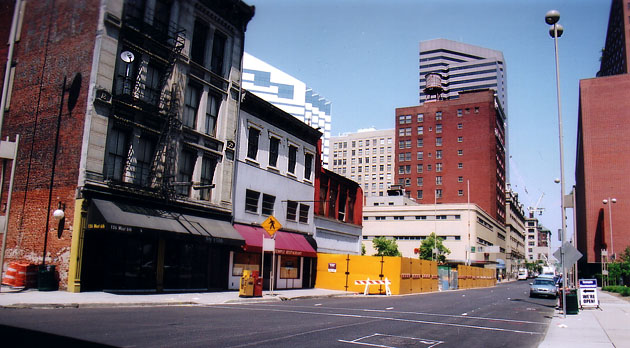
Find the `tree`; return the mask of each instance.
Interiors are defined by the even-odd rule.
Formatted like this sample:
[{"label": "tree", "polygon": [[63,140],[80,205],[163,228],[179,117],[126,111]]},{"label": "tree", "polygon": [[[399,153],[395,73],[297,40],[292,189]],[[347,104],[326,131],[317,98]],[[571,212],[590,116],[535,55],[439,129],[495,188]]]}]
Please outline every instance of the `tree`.
[{"label": "tree", "polygon": [[610,264],[608,268],[611,281],[616,284],[621,277],[623,284],[630,285],[630,247],[626,247],[626,248],[619,256],[616,261]]},{"label": "tree", "polygon": [[366,253],[366,248],[364,244],[362,242],[361,245],[361,255],[365,255]]},{"label": "tree", "polygon": [[446,256],[452,252],[448,248],[443,245],[443,237],[436,237],[436,233],[431,233],[428,237],[423,240],[420,246],[419,253],[419,258],[425,260],[435,260],[434,256],[433,249],[437,247],[438,251],[438,255],[437,257],[438,263],[445,263]]},{"label": "tree", "polygon": [[373,239],[373,245],[377,252],[374,256],[401,256],[401,254],[398,250],[398,247],[396,241],[392,239],[388,239],[385,237],[377,237]]}]

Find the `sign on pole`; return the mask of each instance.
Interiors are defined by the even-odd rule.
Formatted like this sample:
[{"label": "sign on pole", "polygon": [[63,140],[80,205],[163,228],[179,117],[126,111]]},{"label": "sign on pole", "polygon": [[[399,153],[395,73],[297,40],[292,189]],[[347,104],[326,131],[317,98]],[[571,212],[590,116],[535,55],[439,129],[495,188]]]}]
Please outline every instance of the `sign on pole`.
[{"label": "sign on pole", "polygon": [[560,248],[553,253],[553,255],[557,260],[561,260],[562,254],[562,249],[564,252],[564,260],[566,267],[569,267],[576,263],[583,255],[569,242],[565,242]]},{"label": "sign on pole", "polygon": [[274,216],[270,215],[261,225],[269,234],[269,235],[273,237],[274,235],[282,226],[279,222]]}]

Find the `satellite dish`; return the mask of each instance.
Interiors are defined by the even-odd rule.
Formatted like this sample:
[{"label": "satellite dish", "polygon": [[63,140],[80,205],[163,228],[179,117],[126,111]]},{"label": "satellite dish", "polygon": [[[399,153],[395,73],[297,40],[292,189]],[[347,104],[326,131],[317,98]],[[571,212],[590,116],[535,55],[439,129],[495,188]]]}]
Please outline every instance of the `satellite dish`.
[{"label": "satellite dish", "polygon": [[130,63],[134,61],[134,57],[135,58],[133,53],[129,51],[123,51],[120,56],[122,60],[126,63]]}]

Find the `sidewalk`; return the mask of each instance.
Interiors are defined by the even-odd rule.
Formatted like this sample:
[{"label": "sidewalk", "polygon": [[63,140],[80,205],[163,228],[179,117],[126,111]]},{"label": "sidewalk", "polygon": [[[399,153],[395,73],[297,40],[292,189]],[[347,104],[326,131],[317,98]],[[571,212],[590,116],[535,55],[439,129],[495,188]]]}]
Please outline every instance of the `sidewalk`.
[{"label": "sidewalk", "polygon": [[240,298],[238,291],[191,293],[152,294],[117,294],[102,292],[91,292],[73,293],[65,291],[39,291],[35,289],[30,289],[22,291],[17,291],[3,285],[0,295],[0,307],[21,308],[52,308],[73,307],[77,308],[100,307],[140,306],[199,305],[254,302],[263,302],[280,301],[299,298],[345,296],[354,296],[355,294],[342,291],[319,289],[305,289],[275,290],[272,296],[269,291],[263,291],[263,297]]},{"label": "sidewalk", "polygon": [[598,295],[600,303],[600,308],[580,310],[578,315],[568,315],[564,319],[561,311],[557,311],[552,319],[546,335],[539,348],[549,348],[568,347],[575,348],[582,347],[597,348],[602,347],[630,348],[630,301],[626,300],[598,289]]}]

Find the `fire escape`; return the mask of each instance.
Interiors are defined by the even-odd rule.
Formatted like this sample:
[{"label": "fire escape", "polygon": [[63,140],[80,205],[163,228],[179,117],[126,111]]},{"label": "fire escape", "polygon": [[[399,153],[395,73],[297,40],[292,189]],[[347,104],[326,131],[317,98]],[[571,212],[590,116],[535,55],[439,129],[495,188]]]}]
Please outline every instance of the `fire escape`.
[{"label": "fire escape", "polygon": [[[113,180],[111,176],[107,181],[110,187],[121,189],[139,194],[162,198],[170,201],[176,197],[176,191],[174,186],[178,139],[182,128],[179,113],[180,88],[173,73],[185,43],[185,31],[172,23],[158,20],[159,14],[151,13],[133,1],[128,1],[125,5],[122,19],[120,23],[120,42],[122,46],[122,52],[132,52],[125,58],[121,57],[119,64],[125,64],[124,75],[118,75],[112,101],[112,117],[117,125],[131,129],[137,129],[155,139],[154,148],[150,150],[152,160],[141,165],[132,152],[134,147],[129,145],[122,176]],[[147,18],[153,19],[151,23],[147,23]]]}]

